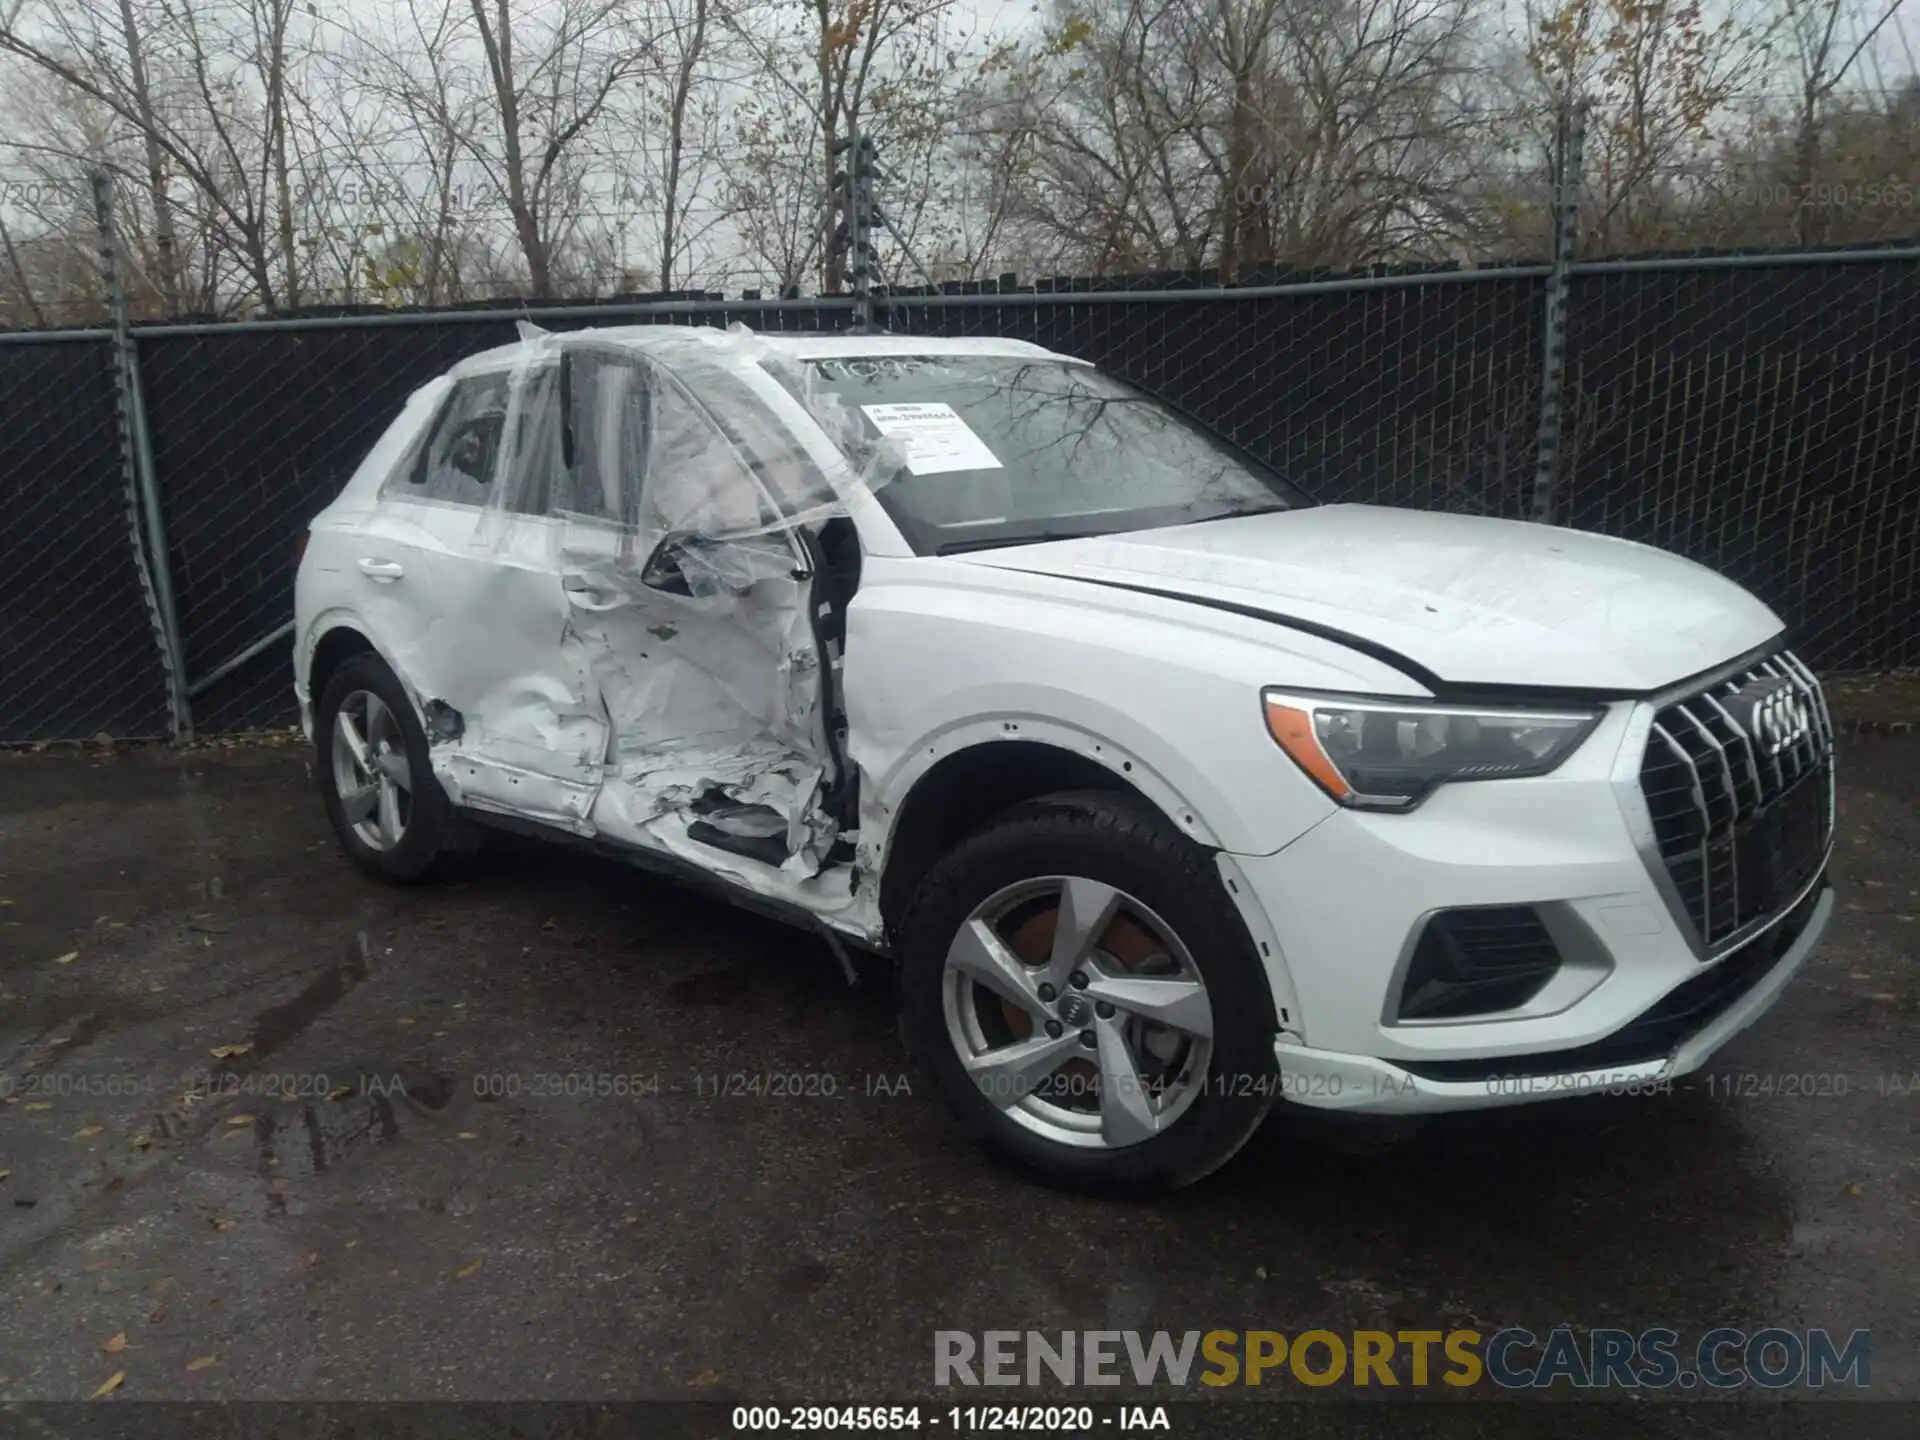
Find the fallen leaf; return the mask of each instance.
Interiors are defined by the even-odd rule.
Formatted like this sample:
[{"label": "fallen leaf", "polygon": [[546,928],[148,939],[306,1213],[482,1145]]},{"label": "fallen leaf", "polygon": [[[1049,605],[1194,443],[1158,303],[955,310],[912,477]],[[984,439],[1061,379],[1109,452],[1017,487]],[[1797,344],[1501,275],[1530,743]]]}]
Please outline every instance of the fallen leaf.
[{"label": "fallen leaf", "polygon": [[51,1102],[30,1102],[25,1105],[25,1110],[34,1111],[46,1110],[52,1108]]},{"label": "fallen leaf", "polygon": [[212,1048],[209,1053],[214,1059],[227,1059],[242,1056],[251,1051],[252,1047],[250,1041],[241,1043],[221,1045]]},{"label": "fallen leaf", "polygon": [[89,1272],[96,1272],[114,1268],[120,1263],[119,1257],[102,1257],[89,1262],[85,1268]]},{"label": "fallen leaf", "polygon": [[254,1125],[255,1117],[248,1114],[230,1116],[226,1123],[231,1128]]},{"label": "fallen leaf", "polygon": [[478,1138],[477,1133],[469,1131],[458,1132],[458,1138],[465,1140],[473,1140]]},{"label": "fallen leaf", "polygon": [[1865,1187],[1861,1182],[1853,1181],[1843,1186],[1843,1194],[1853,1198],[1864,1194]]},{"label": "fallen leaf", "polygon": [[484,1259],[475,1259],[455,1273],[455,1278],[466,1278],[482,1267]]},{"label": "fallen leaf", "polygon": [[397,1018],[396,1024],[403,1026],[412,1026],[415,1022],[414,1018],[409,1016],[402,1016]]},{"label": "fallen leaf", "polygon": [[163,1306],[155,1306],[150,1312],[148,1318],[149,1323],[156,1324],[163,1322],[167,1317],[167,1309]]},{"label": "fallen leaf", "polygon": [[124,1331],[116,1334],[103,1343],[102,1348],[106,1353],[117,1354],[127,1348],[128,1340]]},{"label": "fallen leaf", "polygon": [[623,1223],[627,1225],[632,1225],[637,1224],[640,1218],[637,1214],[628,1214],[623,1217]]},{"label": "fallen leaf", "polygon": [[300,1255],[299,1262],[302,1268],[311,1270],[316,1267],[319,1259],[318,1252],[307,1252]]},{"label": "fallen leaf", "polygon": [[702,1371],[694,1377],[692,1383],[695,1388],[707,1388],[719,1382],[721,1378],[720,1372],[710,1368]]},{"label": "fallen leaf", "polygon": [[349,1097],[353,1092],[353,1087],[349,1085],[339,1085],[329,1091],[326,1098],[331,1101],[336,1101]]},{"label": "fallen leaf", "polygon": [[1896,994],[1891,992],[1882,992],[1873,994],[1870,998],[1878,1002],[1887,1003],[1894,1003],[1898,998]]},{"label": "fallen leaf", "polygon": [[217,1355],[205,1355],[189,1361],[185,1368],[189,1372],[194,1372],[213,1367],[217,1362]]},{"label": "fallen leaf", "polygon": [[234,1228],[237,1222],[229,1217],[221,1216],[214,1216],[210,1222],[217,1232],[224,1233]]},{"label": "fallen leaf", "polygon": [[12,1173],[10,1169],[0,1169],[0,1181],[3,1181],[10,1177],[11,1173]]},{"label": "fallen leaf", "polygon": [[79,951],[75,950],[66,953],[55,958],[53,963],[60,965],[68,965],[76,961],[79,957]]},{"label": "fallen leaf", "polygon": [[89,1398],[100,1398],[111,1393],[116,1390],[123,1384],[125,1377],[125,1371],[117,1371],[103,1382]]},{"label": "fallen leaf", "polygon": [[89,1125],[76,1132],[74,1138],[79,1139],[91,1138],[102,1133],[103,1127],[96,1125]]},{"label": "fallen leaf", "polygon": [[151,1135],[144,1130],[133,1135],[130,1142],[135,1148],[144,1150],[152,1145],[153,1141]]}]

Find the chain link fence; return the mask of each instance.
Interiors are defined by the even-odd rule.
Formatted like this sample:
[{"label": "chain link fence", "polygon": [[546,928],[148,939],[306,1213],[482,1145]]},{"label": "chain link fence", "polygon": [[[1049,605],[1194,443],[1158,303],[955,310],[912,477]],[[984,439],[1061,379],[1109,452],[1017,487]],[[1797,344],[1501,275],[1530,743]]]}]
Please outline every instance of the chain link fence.
[{"label": "chain link fence", "polygon": [[1658,268],[1627,262],[1576,269],[1569,329],[1567,479],[1557,517],[1564,523],[1676,550],[1744,583],[1792,623],[1809,658],[1831,672],[1870,671],[1920,664],[1920,285],[1920,253],[1898,259],[1867,251],[1810,264],[1795,256],[1710,258]]},{"label": "chain link fence", "polygon": [[[1016,336],[1089,359],[1158,393],[1275,464],[1321,497],[1524,518],[1549,499],[1555,521],[1674,549],[1745,583],[1787,619],[1805,656],[1830,673],[1920,665],[1920,246],[1855,254],[1706,255],[1513,267],[1339,276],[1273,274],[1231,290],[1191,274],[1019,285],[1010,280],[879,296],[876,319],[895,334]],[[0,335],[0,743],[202,733],[293,723],[295,710],[288,660],[296,542],[413,389],[464,355],[512,340],[522,315],[547,328],[650,322],[748,325],[758,330],[841,330],[852,317],[848,300],[772,301],[701,296],[600,305],[320,315],[236,323],[168,323],[102,330]],[[121,379],[132,382],[152,485],[143,491],[141,446],[121,443]],[[1568,287],[1560,312],[1546,304],[1556,277]]]},{"label": "chain link fence", "polygon": [[142,591],[117,433],[114,354],[107,340],[87,338],[30,343],[0,343],[0,588],[0,741],[166,733],[168,696]]}]

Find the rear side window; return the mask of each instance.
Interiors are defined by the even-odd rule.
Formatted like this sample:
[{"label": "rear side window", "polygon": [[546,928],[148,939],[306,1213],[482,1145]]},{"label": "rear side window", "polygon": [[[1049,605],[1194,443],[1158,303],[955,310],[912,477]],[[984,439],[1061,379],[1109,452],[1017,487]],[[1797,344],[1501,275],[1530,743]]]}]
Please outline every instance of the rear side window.
[{"label": "rear side window", "polygon": [[505,373],[471,377],[456,382],[403,480],[388,487],[388,494],[479,506],[487,503],[499,453],[509,398],[509,376]]}]

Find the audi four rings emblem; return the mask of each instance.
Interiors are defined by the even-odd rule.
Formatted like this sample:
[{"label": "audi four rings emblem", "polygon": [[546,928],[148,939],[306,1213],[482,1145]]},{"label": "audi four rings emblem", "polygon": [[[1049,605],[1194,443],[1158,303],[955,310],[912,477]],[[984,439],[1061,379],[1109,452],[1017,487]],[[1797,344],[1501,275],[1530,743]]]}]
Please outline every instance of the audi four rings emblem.
[{"label": "audi four rings emblem", "polygon": [[1778,755],[1804,740],[1812,729],[1812,712],[1807,699],[1790,681],[1780,678],[1768,678],[1743,684],[1728,700],[1727,708],[1730,715],[1767,756]]}]

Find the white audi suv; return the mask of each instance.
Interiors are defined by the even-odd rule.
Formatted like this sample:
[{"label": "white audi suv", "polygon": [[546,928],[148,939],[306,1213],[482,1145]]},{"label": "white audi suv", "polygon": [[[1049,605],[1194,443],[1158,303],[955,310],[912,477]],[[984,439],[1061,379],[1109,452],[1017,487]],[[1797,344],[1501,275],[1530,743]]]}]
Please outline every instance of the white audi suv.
[{"label": "white audi suv", "polygon": [[1820,689],[1765,604],[1698,564],[1623,540],[1515,521],[1314,501],[1252,455],[1092,365],[1015,340],[785,335],[638,325],[548,334],[474,356],[415,392],[308,535],[297,583],[295,678],[327,810],[347,852],[376,876],[411,883],[441,872],[494,826],[585,844],[705,885],[895,964],[904,1035],[966,1129],[1052,1182],[1146,1189],[1189,1183],[1228,1160],[1275,1102],[1413,1113],[1668,1084],[1766,1009],[1812,953],[1832,915],[1833,731]]}]

